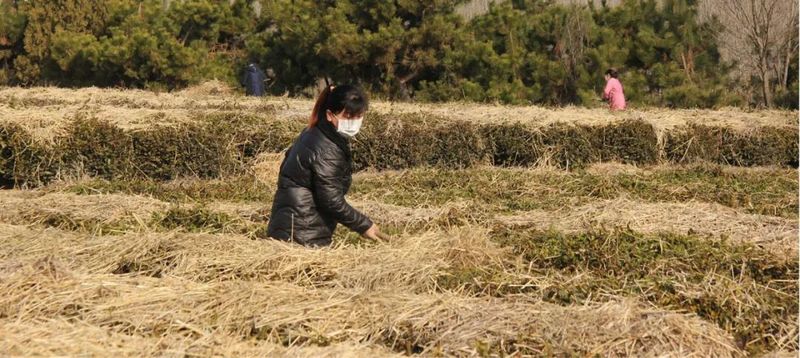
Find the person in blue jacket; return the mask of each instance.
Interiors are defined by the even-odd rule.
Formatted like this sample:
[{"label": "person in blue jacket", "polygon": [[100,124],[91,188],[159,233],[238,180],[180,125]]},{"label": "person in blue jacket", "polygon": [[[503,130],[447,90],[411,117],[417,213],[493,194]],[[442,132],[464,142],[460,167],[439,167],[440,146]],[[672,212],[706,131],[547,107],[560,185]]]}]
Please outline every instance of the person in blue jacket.
[{"label": "person in blue jacket", "polygon": [[265,91],[265,85],[266,76],[263,71],[259,68],[254,63],[250,63],[247,67],[244,75],[242,80],[242,84],[246,90],[246,95],[251,96],[263,96]]}]

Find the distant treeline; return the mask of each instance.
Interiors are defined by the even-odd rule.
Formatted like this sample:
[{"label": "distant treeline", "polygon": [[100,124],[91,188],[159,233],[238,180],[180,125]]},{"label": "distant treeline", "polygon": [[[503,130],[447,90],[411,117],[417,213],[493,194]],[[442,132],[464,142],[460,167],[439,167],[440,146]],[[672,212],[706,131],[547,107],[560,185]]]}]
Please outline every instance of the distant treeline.
[{"label": "distant treeline", "polygon": [[491,5],[488,12],[466,20],[455,11],[464,0],[327,0],[216,0],[0,0],[0,85],[116,86],[171,90],[214,78],[236,85],[246,63],[255,62],[269,73],[268,91],[274,94],[307,94],[322,77],[337,82],[359,82],[378,96],[400,100],[435,101],[459,100],[521,104],[598,106],[606,68],[618,67],[628,100],[635,106],[702,107],[771,105],[797,109],[798,87],[797,46],[792,52],[787,78],[768,79],[769,102],[755,96],[742,96],[742,88],[765,88],[758,76],[743,80],[730,75],[733,64],[721,60],[719,39],[723,26],[716,18],[700,20],[695,0],[633,0],[611,7],[589,1],[584,5],[565,5],[545,0],[513,0]]}]

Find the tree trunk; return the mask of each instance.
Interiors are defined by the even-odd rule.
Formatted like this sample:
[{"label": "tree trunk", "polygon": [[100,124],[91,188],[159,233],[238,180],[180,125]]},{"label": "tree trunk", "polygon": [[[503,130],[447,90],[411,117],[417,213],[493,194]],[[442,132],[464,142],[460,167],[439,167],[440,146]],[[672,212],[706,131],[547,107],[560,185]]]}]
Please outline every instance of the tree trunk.
[{"label": "tree trunk", "polygon": [[785,55],[782,71],[782,77],[780,83],[782,89],[786,90],[788,86],[788,82],[789,70],[793,54],[797,51],[798,47],[793,38],[789,42],[786,48]]},{"label": "tree trunk", "polygon": [[693,54],[691,48],[685,52],[681,52],[680,55],[684,70],[686,76],[690,82],[693,82],[694,67],[693,64]]},{"label": "tree trunk", "polygon": [[764,101],[764,105],[768,108],[772,108],[772,95],[770,87],[770,81],[769,70],[767,67],[766,58],[762,58],[760,68],[762,84],[762,93]]},{"label": "tree trunk", "polygon": [[781,88],[785,90],[787,89],[788,85],[788,81],[789,69],[791,60],[792,50],[788,50],[786,54],[786,59],[784,65],[783,73],[783,77],[781,83]]},{"label": "tree trunk", "polygon": [[419,70],[412,70],[414,71],[405,76],[398,78],[398,83],[400,90],[399,96],[401,100],[407,101],[411,100],[411,92],[407,83],[419,75]]}]

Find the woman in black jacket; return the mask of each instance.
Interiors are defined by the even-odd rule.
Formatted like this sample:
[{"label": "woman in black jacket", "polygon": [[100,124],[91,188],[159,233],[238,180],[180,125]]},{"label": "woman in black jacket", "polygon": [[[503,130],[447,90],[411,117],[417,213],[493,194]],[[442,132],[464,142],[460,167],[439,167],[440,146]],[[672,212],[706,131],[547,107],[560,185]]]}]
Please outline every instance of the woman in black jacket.
[{"label": "woman in black jacket", "polygon": [[352,182],[352,162],[349,141],[359,130],[368,105],[368,99],[360,88],[350,85],[326,86],[316,101],[309,123],[288,151],[281,165],[277,189],[274,199],[268,229],[268,236],[277,239],[291,241],[309,246],[330,246],[333,232],[338,222],[367,238],[378,240],[380,233],[376,225],[366,216],[348,204],[344,198]]}]

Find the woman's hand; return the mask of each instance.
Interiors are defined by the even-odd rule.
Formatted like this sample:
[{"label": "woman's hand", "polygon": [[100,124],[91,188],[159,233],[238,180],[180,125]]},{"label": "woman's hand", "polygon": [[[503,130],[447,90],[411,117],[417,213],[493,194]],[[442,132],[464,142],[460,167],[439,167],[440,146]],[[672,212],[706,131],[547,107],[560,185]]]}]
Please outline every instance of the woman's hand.
[{"label": "woman's hand", "polygon": [[378,225],[373,224],[368,230],[364,232],[362,236],[377,241],[385,241],[383,242],[389,241],[389,237],[382,233],[377,226]]}]

